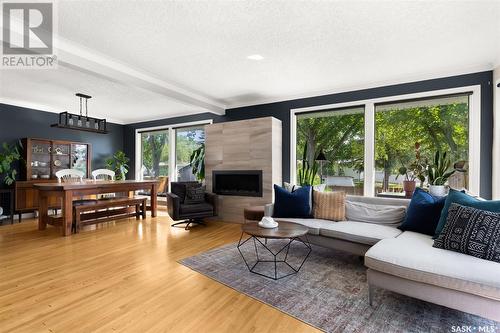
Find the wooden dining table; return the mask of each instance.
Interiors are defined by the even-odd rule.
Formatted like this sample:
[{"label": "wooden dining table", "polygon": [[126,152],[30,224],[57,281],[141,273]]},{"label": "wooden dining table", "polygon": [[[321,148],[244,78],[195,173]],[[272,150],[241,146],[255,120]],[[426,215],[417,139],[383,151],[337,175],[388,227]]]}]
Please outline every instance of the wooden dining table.
[{"label": "wooden dining table", "polygon": [[83,182],[39,183],[33,185],[38,190],[39,196],[39,205],[38,230],[44,230],[47,226],[49,206],[49,197],[57,197],[62,199],[62,236],[71,236],[73,219],[73,199],[91,195],[110,193],[119,193],[124,192],[128,193],[139,190],[149,190],[151,197],[151,216],[156,218],[157,212],[157,193],[159,182],[158,180],[121,180],[117,181],[85,180]]}]

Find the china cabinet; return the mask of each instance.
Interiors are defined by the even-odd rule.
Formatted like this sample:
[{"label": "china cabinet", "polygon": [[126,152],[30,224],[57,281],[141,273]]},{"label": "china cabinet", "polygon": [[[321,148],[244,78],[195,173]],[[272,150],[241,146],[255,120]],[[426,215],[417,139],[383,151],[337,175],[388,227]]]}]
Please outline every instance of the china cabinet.
[{"label": "china cabinet", "polygon": [[[57,140],[26,138],[22,140],[23,148],[23,155],[25,162],[21,167],[20,181],[16,181],[15,186],[15,203],[16,211],[20,213],[37,210],[38,206],[38,190],[34,188],[33,184],[58,181],[55,174],[58,170],[71,168],[81,170],[85,174],[84,178],[89,178],[91,170],[91,145],[87,143]],[[60,204],[55,198],[49,201],[50,208],[58,208]]]}]

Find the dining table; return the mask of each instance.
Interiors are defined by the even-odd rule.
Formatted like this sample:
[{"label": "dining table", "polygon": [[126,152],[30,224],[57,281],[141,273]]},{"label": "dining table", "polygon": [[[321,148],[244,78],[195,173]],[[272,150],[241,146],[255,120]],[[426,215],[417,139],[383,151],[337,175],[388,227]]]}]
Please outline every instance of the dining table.
[{"label": "dining table", "polygon": [[56,182],[52,183],[38,183],[33,186],[38,190],[39,200],[39,205],[38,230],[45,230],[48,220],[49,202],[48,197],[59,197],[62,201],[61,207],[62,233],[63,236],[68,236],[72,234],[73,212],[73,200],[82,197],[101,194],[112,193],[128,193],[129,197],[133,191],[144,190],[149,190],[151,197],[151,217],[157,217],[157,196],[159,180],[116,180],[112,181],[104,180],[84,180],[82,181]]}]

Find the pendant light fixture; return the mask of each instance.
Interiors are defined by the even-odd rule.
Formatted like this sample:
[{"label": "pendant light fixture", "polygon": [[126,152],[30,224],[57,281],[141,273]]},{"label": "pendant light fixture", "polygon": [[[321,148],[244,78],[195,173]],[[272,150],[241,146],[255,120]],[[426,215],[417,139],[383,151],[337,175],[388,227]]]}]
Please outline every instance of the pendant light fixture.
[{"label": "pendant light fixture", "polygon": [[[86,131],[97,133],[104,134],[108,133],[107,128],[106,119],[101,119],[90,117],[88,115],[88,101],[92,96],[81,93],[74,94],[79,98],[79,114],[70,113],[66,111],[59,114],[58,123],[50,126],[54,127],[70,129]],[[83,113],[83,109],[85,109],[85,116]]]}]

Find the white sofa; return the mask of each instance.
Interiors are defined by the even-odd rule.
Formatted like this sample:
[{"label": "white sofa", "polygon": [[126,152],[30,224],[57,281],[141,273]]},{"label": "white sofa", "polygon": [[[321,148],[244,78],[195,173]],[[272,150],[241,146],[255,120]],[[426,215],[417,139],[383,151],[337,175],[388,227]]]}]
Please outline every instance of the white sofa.
[{"label": "white sofa", "polygon": [[[367,273],[367,280],[369,287],[369,303],[373,303],[373,287],[379,287],[402,294],[495,320],[500,321],[500,263],[485,260],[455,252],[434,248],[432,237],[414,232],[403,232],[394,225],[354,221],[335,222],[317,219],[280,219],[275,220],[285,220],[298,223],[309,227],[308,239],[312,244],[345,251],[365,257],[365,264],[368,268]],[[352,196],[347,196],[347,202],[362,202],[374,205],[403,206],[407,207],[409,200]],[[266,205],[266,215],[272,216],[273,204]]]}]

